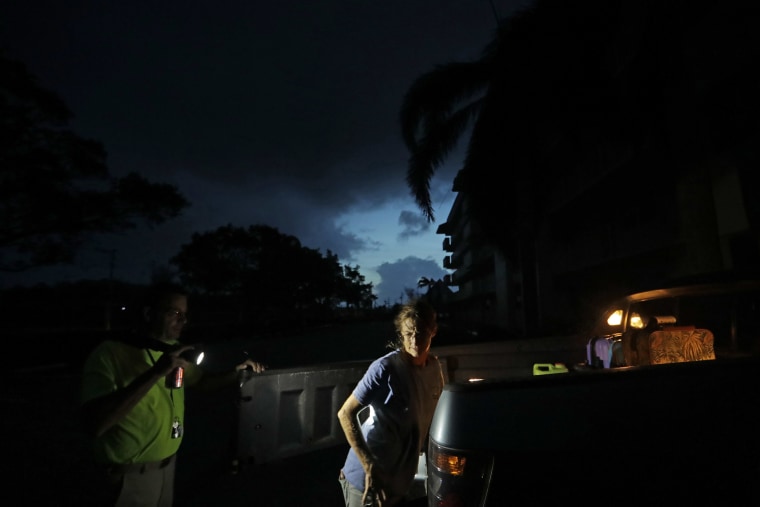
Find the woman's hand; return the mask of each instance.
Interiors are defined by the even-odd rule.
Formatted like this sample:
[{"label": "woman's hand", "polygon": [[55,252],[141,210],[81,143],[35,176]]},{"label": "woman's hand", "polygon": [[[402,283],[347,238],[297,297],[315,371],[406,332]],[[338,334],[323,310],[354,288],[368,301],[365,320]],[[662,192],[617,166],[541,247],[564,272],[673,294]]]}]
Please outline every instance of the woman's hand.
[{"label": "woman's hand", "polygon": [[366,505],[368,495],[372,495],[374,498],[373,506],[380,507],[386,506],[389,499],[385,488],[387,483],[388,477],[383,468],[375,465],[370,465],[369,469],[365,475],[365,490],[361,501]]}]

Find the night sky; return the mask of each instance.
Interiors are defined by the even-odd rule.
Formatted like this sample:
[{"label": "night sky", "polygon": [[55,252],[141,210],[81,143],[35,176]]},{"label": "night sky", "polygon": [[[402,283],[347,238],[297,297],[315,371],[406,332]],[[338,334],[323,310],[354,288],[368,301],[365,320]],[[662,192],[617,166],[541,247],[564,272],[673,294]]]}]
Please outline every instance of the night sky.
[{"label": "night sky", "polygon": [[464,143],[437,173],[432,186],[437,222],[427,223],[415,205],[405,181],[408,153],[402,142],[398,117],[403,95],[417,77],[442,63],[475,60],[495,34],[497,20],[528,4],[515,0],[323,0],[317,1],[117,2],[29,0],[7,4],[0,10],[0,44],[7,56],[23,61],[41,85],[58,93],[74,113],[73,131],[104,143],[112,175],[122,175],[134,170],[153,181],[175,184],[192,204],[181,217],[156,228],[95,238],[82,252],[74,269],[41,270],[5,279],[5,285],[110,276],[108,250],[115,249],[114,278],[147,283],[153,269],[164,265],[195,232],[207,232],[228,224],[243,226],[266,224],[298,238],[304,246],[338,254],[341,262],[356,266],[374,284],[380,303],[398,300],[405,287],[414,288],[419,277],[443,278],[441,236],[434,231],[445,220],[455,195],[450,188],[462,157]]}]

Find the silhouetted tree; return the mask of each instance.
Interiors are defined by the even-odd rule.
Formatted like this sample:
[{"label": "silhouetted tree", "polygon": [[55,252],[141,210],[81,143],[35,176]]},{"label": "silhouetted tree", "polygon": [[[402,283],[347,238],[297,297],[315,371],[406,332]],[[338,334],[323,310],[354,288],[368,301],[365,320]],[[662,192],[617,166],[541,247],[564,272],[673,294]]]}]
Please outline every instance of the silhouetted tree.
[{"label": "silhouetted tree", "polygon": [[[417,79],[407,92],[402,105],[400,118],[403,137],[410,152],[407,181],[418,205],[428,219],[435,220],[430,198],[429,180],[472,125],[465,160],[457,180],[457,190],[470,198],[470,214],[481,224],[488,239],[510,255],[513,242],[521,233],[533,230],[534,186],[544,182],[555,171],[562,171],[586,147],[598,142],[599,133],[609,128],[604,115],[614,116],[615,108],[610,108],[604,88],[602,54],[609,46],[615,26],[614,14],[616,2],[599,1],[587,3],[537,0],[503,21],[478,61],[443,64]],[[555,151],[564,157],[560,165],[542,164]],[[595,16],[586,15],[593,4]]]},{"label": "silhouetted tree", "polygon": [[420,288],[427,288],[428,292],[430,291],[430,290],[435,284],[440,282],[440,280],[436,280],[431,278],[423,277],[422,277],[418,280],[417,287]]},{"label": "silhouetted tree", "polygon": [[343,274],[342,287],[338,297],[344,301],[346,306],[361,309],[371,309],[378,297],[372,293],[373,283],[365,283],[365,276],[359,273],[360,266],[352,267],[346,264],[343,268]]},{"label": "silhouetted tree", "polygon": [[53,92],[40,87],[24,65],[0,54],[0,203],[0,271],[20,271],[39,266],[70,262],[84,239],[91,233],[121,231],[136,227],[138,222],[157,224],[177,216],[189,203],[172,185],[151,183],[134,172],[120,179],[110,176],[106,163],[106,151],[99,142],[79,137],[66,127],[72,115],[62,100]]},{"label": "silhouetted tree", "polygon": [[364,278],[356,268],[340,266],[337,256],[329,251],[324,256],[317,250],[302,246],[296,237],[281,233],[275,228],[264,225],[254,225],[244,228],[228,225],[211,232],[193,234],[190,244],[182,245],[180,252],[169,261],[178,268],[182,282],[190,288],[214,296],[228,296],[242,316],[258,314],[270,321],[291,319],[298,315],[321,313],[333,309],[342,301],[358,307],[372,307],[372,284],[364,284]]}]

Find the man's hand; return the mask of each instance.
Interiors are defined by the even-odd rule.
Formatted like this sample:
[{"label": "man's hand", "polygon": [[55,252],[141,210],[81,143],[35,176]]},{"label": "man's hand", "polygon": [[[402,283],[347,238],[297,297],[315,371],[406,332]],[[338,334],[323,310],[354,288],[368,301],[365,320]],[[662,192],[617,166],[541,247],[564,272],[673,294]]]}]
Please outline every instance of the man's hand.
[{"label": "man's hand", "polygon": [[157,375],[162,376],[166,376],[176,368],[181,367],[185,368],[190,364],[186,359],[182,357],[183,353],[194,349],[194,346],[190,345],[184,345],[163,353],[156,363],[153,368]]},{"label": "man's hand", "polygon": [[250,359],[246,359],[243,363],[238,364],[235,368],[237,371],[242,370],[249,369],[256,373],[260,373],[266,370],[268,368],[264,364],[254,361]]}]

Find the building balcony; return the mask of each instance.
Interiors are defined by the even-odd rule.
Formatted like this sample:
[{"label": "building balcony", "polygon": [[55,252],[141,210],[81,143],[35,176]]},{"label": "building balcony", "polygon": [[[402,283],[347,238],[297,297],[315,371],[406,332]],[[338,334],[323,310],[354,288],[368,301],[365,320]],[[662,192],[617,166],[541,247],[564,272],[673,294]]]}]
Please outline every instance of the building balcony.
[{"label": "building balcony", "polygon": [[462,267],[462,255],[452,255],[454,254],[443,257],[443,267],[446,269],[454,270],[458,269]]}]

